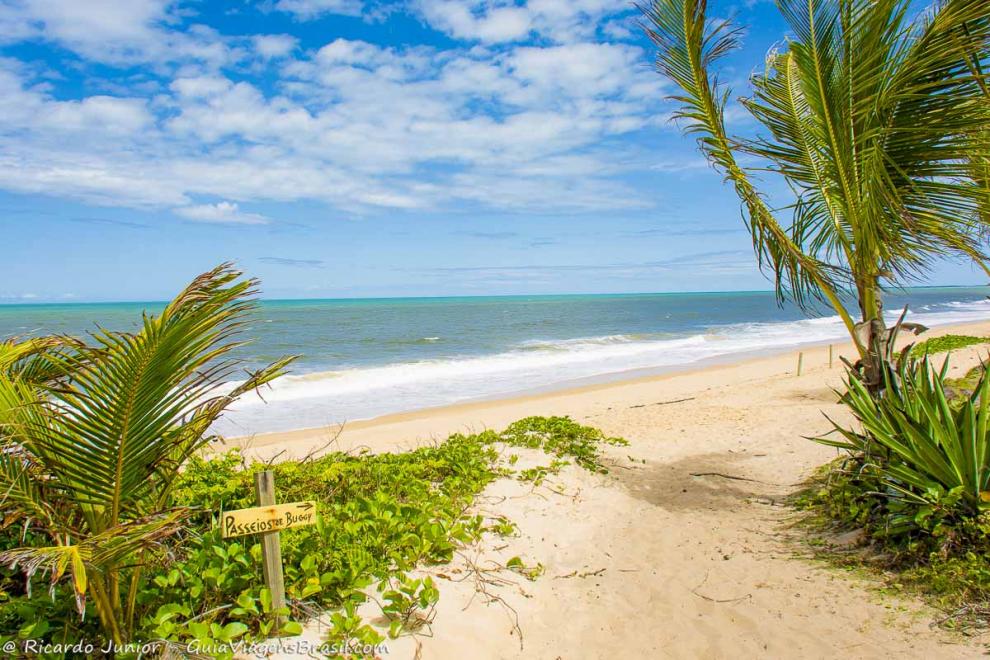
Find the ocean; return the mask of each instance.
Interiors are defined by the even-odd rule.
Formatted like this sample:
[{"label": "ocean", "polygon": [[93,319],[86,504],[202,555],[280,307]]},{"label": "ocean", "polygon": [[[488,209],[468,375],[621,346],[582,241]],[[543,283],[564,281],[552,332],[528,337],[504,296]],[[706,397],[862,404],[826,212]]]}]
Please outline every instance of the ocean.
[{"label": "ocean", "polygon": [[[252,394],[238,402],[216,430],[231,436],[321,426],[455,402],[543,390],[637,374],[662,373],[708,360],[725,360],[740,354],[764,353],[808,343],[845,339],[845,330],[836,316],[807,317],[792,306],[778,306],[771,292],[736,292],[728,293],[694,293],[263,301],[247,333],[253,342],[237,351],[248,369],[289,353],[302,355],[289,374],[264,393],[265,403]],[[112,330],[135,330],[142,311],[157,312],[163,303],[11,304],[0,306],[0,337],[47,333],[83,335],[97,324]],[[931,325],[990,319],[987,287],[910,288],[886,295],[886,306],[893,317],[907,303],[911,320]]]}]

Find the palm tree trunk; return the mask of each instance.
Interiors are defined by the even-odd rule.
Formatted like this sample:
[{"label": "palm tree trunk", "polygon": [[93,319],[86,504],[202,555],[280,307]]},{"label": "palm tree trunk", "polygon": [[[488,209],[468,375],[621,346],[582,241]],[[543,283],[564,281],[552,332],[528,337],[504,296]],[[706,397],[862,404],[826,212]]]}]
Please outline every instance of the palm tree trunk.
[{"label": "palm tree trunk", "polygon": [[144,550],[139,555],[138,565],[134,568],[132,573],[128,592],[124,622],[124,629],[126,634],[130,639],[133,635],[134,627],[134,620],[137,595],[141,585],[141,579],[143,566]]},{"label": "palm tree trunk", "polygon": [[877,394],[883,389],[884,376],[888,368],[888,364],[890,334],[887,329],[883,317],[883,306],[878,276],[870,276],[864,281],[857,284],[862,321],[856,325],[860,340],[860,371],[865,384],[872,393]]},{"label": "palm tree trunk", "polygon": [[100,576],[90,582],[90,592],[93,598],[101,623],[101,627],[115,645],[121,645],[125,641],[118,620],[114,611],[114,607],[102,582],[103,578]]}]

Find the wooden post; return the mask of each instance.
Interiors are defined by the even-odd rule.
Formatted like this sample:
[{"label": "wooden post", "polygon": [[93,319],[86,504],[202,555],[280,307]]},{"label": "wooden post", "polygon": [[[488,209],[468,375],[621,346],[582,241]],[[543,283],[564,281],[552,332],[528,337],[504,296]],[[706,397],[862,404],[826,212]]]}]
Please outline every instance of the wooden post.
[{"label": "wooden post", "polygon": [[830,344],[829,347],[829,352],[828,365],[830,369],[833,367],[834,347],[834,345]]},{"label": "wooden post", "polygon": [[803,360],[803,352],[799,352],[797,367],[797,376],[801,376],[802,372]]},{"label": "wooden post", "polygon": [[[278,610],[285,607],[285,596],[279,532],[274,531],[261,534],[262,546],[263,572],[266,585],[271,592],[273,609]],[[266,470],[255,474],[255,483],[256,495],[259,506],[270,506],[275,504],[275,489],[273,471]],[[276,615],[276,633],[281,630],[284,620],[284,616]]]}]

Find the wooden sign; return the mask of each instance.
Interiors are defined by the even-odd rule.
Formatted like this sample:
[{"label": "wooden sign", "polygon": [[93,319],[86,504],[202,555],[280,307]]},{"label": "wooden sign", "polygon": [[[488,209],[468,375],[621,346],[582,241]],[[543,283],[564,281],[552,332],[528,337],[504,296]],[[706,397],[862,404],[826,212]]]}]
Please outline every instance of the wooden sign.
[{"label": "wooden sign", "polygon": [[285,619],[282,613],[286,605],[279,533],[282,530],[316,523],[316,509],[313,501],[276,505],[274,476],[272,471],[266,470],[255,473],[255,492],[259,507],[224,512],[221,517],[222,537],[228,538],[251,534],[260,534],[261,538],[263,575],[265,583],[270,592],[272,608],[276,613],[276,634],[280,634]]},{"label": "wooden sign", "polygon": [[306,501],[279,505],[261,506],[238,510],[224,512],[221,519],[222,537],[227,538],[251,534],[278,532],[290,528],[314,524],[316,516],[315,502]]}]

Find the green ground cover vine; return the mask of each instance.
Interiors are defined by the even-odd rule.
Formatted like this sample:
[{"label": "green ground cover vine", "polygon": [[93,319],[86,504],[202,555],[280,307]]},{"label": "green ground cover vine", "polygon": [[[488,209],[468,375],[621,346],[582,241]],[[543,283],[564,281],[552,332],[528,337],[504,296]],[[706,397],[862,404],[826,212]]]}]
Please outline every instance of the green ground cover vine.
[{"label": "green ground cover vine", "polygon": [[975,345],[990,343],[990,338],[964,335],[955,335],[951,334],[932,338],[921,342],[913,346],[910,352],[911,356],[917,358],[955,350]]}]

